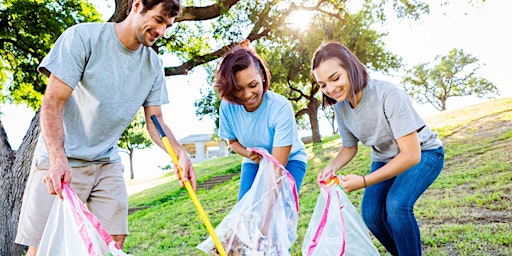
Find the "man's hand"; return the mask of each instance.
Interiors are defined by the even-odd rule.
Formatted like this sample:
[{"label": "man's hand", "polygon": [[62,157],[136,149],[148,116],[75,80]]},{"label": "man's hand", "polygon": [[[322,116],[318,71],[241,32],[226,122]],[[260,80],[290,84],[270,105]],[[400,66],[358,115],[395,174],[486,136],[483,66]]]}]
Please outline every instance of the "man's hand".
[{"label": "man's hand", "polygon": [[51,165],[43,179],[43,183],[46,184],[49,193],[53,195],[58,195],[60,199],[63,199],[62,192],[62,182],[67,182],[65,183],[70,184],[72,178],[71,167],[67,164],[60,164],[56,165]]},{"label": "man's hand", "polygon": [[183,188],[184,182],[189,181],[193,188],[195,192],[196,190],[196,181],[195,170],[189,158],[184,149],[180,151],[180,155],[178,155],[179,164],[182,169],[183,173],[183,177],[181,177],[179,171],[178,167],[174,164],[174,170],[176,177],[180,180],[180,184]]}]

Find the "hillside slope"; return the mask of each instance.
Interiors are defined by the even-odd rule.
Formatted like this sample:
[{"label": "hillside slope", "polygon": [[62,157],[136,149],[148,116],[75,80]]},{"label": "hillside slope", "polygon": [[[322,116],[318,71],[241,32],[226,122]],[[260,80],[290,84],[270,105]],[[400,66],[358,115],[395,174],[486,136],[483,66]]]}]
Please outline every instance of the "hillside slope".
[{"label": "hillside slope", "polygon": [[[487,102],[459,110],[449,111],[426,119],[427,123],[442,136],[446,152],[446,160],[445,167],[438,179],[416,204],[415,211],[422,233],[424,255],[512,255],[512,169],[512,97]],[[204,240],[208,234],[185,190],[180,188],[175,180],[130,196],[130,207],[143,209],[130,215],[129,220],[131,233],[126,242],[126,250],[133,255],[205,255],[194,247]],[[197,164],[196,168],[199,183],[205,183],[211,178],[224,175],[230,179],[209,189],[199,189],[197,194],[213,225],[216,226],[236,203],[239,178],[240,157],[236,155]],[[297,241],[292,248],[292,255],[300,255],[300,249],[305,232],[319,192],[316,183],[316,174],[337,152],[341,144],[340,136],[324,137],[323,142],[307,146],[309,158],[307,174],[300,195],[300,215]],[[351,163],[340,172],[363,174],[367,172],[370,163],[367,148],[361,147],[360,151]],[[348,194],[354,205],[359,206],[363,190]],[[384,255],[386,254],[382,246],[374,239],[375,244]]]}]

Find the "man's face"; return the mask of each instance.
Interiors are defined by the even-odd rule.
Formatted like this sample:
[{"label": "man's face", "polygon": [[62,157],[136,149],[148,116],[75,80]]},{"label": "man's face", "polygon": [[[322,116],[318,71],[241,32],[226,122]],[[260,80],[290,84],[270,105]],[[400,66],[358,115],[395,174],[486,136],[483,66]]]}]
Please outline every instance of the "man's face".
[{"label": "man's face", "polygon": [[162,3],[155,6],[151,9],[144,13],[142,13],[143,6],[141,2],[140,5],[136,6],[135,12],[136,10],[135,22],[136,40],[140,43],[147,47],[151,46],[155,43],[157,39],[165,35],[165,30],[169,27],[174,23],[175,17],[171,18],[162,11]]}]

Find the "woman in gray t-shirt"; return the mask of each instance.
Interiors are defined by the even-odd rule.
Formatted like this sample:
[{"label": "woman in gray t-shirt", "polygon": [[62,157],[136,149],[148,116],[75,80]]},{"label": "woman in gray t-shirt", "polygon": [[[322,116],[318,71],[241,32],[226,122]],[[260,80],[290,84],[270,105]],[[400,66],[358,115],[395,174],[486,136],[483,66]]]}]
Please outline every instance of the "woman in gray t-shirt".
[{"label": "woman in gray t-shirt", "polygon": [[318,180],[327,180],[353,159],[358,149],[358,142],[372,148],[371,155],[372,163],[369,174],[364,176],[349,174],[339,176],[340,184],[347,192],[365,188],[362,204],[362,216],[367,226],[384,247],[393,255],[421,255],[421,240],[419,228],[413,212],[415,202],[440,174],[444,164],[444,150],[436,132],[431,131],[414,109],[408,95],[402,90],[391,83],[370,79],[366,68],[350,50],[340,43],[334,42],[319,46],[312,60],[313,81],[321,87],[324,107],[333,105],[343,146],[337,155],[318,175]]}]

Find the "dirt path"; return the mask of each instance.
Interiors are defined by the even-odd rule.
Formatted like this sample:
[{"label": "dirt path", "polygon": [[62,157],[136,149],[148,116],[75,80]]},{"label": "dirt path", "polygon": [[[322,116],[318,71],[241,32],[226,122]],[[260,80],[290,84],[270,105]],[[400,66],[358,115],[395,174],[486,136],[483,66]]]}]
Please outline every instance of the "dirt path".
[{"label": "dirt path", "polygon": [[166,175],[166,173],[161,173],[163,174],[157,174],[145,177],[132,180],[126,181],[126,185],[128,193],[128,195],[131,195],[145,190],[159,185],[165,183],[169,182],[175,179],[175,176],[171,175]]}]

